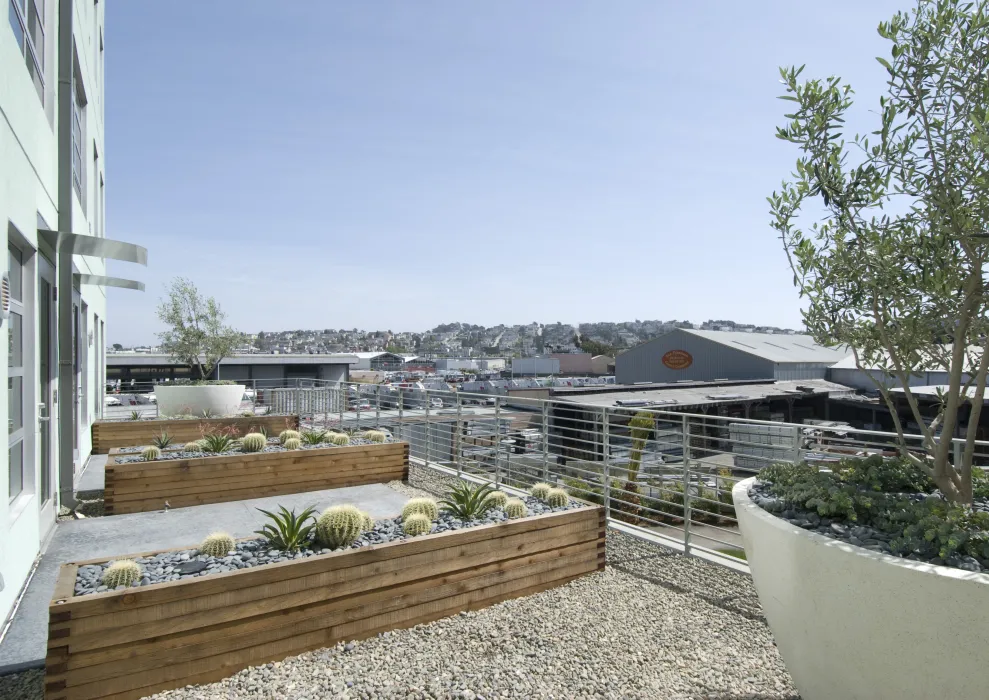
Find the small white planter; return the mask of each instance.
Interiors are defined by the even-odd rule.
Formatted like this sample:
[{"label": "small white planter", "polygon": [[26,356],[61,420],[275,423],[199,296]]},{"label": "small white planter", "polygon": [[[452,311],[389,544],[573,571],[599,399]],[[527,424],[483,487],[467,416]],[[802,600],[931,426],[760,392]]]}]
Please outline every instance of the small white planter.
[{"label": "small white planter", "polygon": [[207,410],[216,416],[227,416],[239,413],[246,386],[233,384],[229,385],[172,386],[162,385],[156,386],[154,391],[159,414],[166,417],[187,414],[198,415]]},{"label": "small white planter", "polygon": [[762,607],[784,661],[803,700],[878,699],[956,700],[988,697],[989,654],[989,575],[915,562],[867,550],[796,527],[758,507],[747,495],[754,478],[737,483],[732,493],[747,558]]}]

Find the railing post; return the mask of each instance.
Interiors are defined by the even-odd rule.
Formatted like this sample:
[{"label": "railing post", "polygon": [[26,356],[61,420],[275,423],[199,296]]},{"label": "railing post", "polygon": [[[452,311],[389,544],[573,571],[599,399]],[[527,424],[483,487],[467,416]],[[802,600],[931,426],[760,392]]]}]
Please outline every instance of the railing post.
[{"label": "railing post", "polygon": [[428,389],[424,389],[425,405],[425,412],[424,447],[425,461],[428,467],[430,459],[430,401]]},{"label": "railing post", "polygon": [[[403,439],[405,430],[403,421],[404,413],[404,391],[403,387],[399,386],[397,387],[398,397],[397,407],[398,415],[397,430],[399,439]],[[411,450],[411,440],[409,440],[410,446],[410,452]]]},{"label": "railing post", "polygon": [[603,490],[605,514],[606,520],[611,519],[611,485],[609,451],[610,440],[608,411],[607,407],[602,407],[602,437],[603,459],[603,468],[604,486]]},{"label": "railing post", "polygon": [[301,428],[303,419],[300,400],[300,393],[299,380],[297,377],[295,380],[295,390],[294,394],[295,402],[295,406],[296,412],[299,418],[300,430]]},{"label": "railing post", "polygon": [[543,481],[549,482],[549,451],[548,428],[549,402],[543,399],[542,404],[542,428],[543,438],[542,442],[543,462]]},{"label": "railing post", "polygon": [[346,383],[341,381],[339,385],[338,403],[339,421],[338,429],[342,432],[344,421],[344,413],[349,393],[349,389]]},{"label": "railing post", "polygon": [[683,448],[683,492],[684,526],[684,554],[690,555],[690,530],[691,516],[690,489],[690,470],[689,466],[690,454],[690,443],[689,422],[688,417],[685,413],[682,418]]},{"label": "railing post", "polygon": [[953,465],[956,470],[960,469],[962,460],[962,441],[958,439],[952,439],[952,453]]},{"label": "railing post", "polygon": [[462,401],[459,391],[456,395],[457,407],[457,416],[455,432],[454,452],[454,457],[456,464],[458,478],[462,477]]},{"label": "railing post", "polygon": [[497,488],[500,483],[501,455],[500,424],[500,396],[495,394],[495,468],[494,483]]},{"label": "railing post", "polygon": [[375,401],[375,428],[380,428],[380,420],[381,422],[380,413],[381,389],[381,384],[376,384]]}]

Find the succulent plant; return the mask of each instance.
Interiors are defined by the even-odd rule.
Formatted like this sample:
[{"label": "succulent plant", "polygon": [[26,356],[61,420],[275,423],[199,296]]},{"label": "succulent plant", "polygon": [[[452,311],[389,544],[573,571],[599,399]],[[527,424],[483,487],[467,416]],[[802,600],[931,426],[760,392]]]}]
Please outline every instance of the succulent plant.
[{"label": "succulent plant", "polygon": [[136,562],[129,560],[119,560],[112,563],[103,573],[101,579],[101,583],[109,589],[114,589],[120,586],[129,586],[136,581],[140,580],[142,572],[141,568]]},{"label": "succulent plant", "polygon": [[283,447],[288,450],[297,450],[301,448],[301,440],[298,438],[290,438],[283,443]]},{"label": "succulent plant", "polygon": [[460,481],[448,493],[446,498],[440,501],[443,512],[449,514],[458,519],[465,522],[482,518],[493,507],[486,499],[495,489],[489,484],[479,484],[475,485]]},{"label": "succulent plant", "polygon": [[336,549],[351,545],[362,533],[365,522],[365,515],[353,505],[345,504],[328,507],[319,518],[316,527],[316,537],[318,542],[331,549]]},{"label": "succulent plant", "polygon": [[384,432],[376,430],[370,430],[363,433],[363,438],[373,443],[384,443],[388,437]]},{"label": "succulent plant", "polygon": [[200,553],[208,556],[219,557],[225,556],[229,552],[233,550],[235,546],[235,541],[230,535],[224,532],[215,532],[206,537],[200,545],[198,549]]},{"label": "succulent plant", "polygon": [[198,441],[192,441],[185,444],[183,448],[186,451],[202,451],[202,444]]},{"label": "succulent plant", "polygon": [[289,429],[282,431],[279,435],[279,441],[283,444],[290,439],[300,439],[301,435],[298,431]]},{"label": "succulent plant", "polygon": [[403,517],[403,532],[408,536],[413,537],[430,533],[432,526],[432,521],[425,515],[421,513],[414,513],[407,518]]},{"label": "succulent plant", "polygon": [[160,434],[153,437],[150,444],[163,450],[170,446],[173,442],[173,438],[166,431],[162,430]]},{"label": "succulent plant", "polygon": [[489,506],[493,508],[503,508],[505,504],[508,500],[508,496],[503,491],[497,490],[490,492],[486,498],[486,500]]},{"label": "succulent plant", "polygon": [[250,433],[241,438],[241,448],[243,452],[259,452],[263,450],[267,444],[266,437],[260,433]]},{"label": "succulent plant", "polygon": [[552,508],[556,508],[565,507],[569,502],[569,496],[565,489],[559,488],[553,488],[548,491],[545,499],[547,504]]},{"label": "succulent plant", "polygon": [[294,508],[291,512],[283,506],[279,506],[279,513],[274,513],[258,508],[269,520],[261,529],[254,532],[266,540],[271,547],[282,551],[293,552],[308,544],[310,537],[316,526],[315,520],[315,507],[308,507],[296,516]]},{"label": "succulent plant", "polygon": [[158,447],[154,446],[150,446],[143,449],[141,455],[143,461],[154,461],[160,459],[161,455],[161,451]]},{"label": "succulent plant", "polygon": [[402,511],[402,520],[414,514],[423,514],[432,521],[438,517],[439,511],[438,505],[432,498],[414,498],[407,502]]},{"label": "succulent plant", "polygon": [[529,513],[526,504],[521,499],[513,498],[507,500],[503,507],[505,513],[509,519],[516,519],[524,517]]},{"label": "succulent plant", "polygon": [[302,431],[300,440],[307,445],[318,445],[324,443],[330,434],[327,430],[317,429]]},{"label": "succulent plant", "polygon": [[199,442],[201,450],[212,454],[220,454],[234,449],[235,445],[235,440],[231,435],[220,433],[211,433],[205,435]]},{"label": "succulent plant", "polygon": [[529,493],[536,498],[545,501],[548,493],[553,488],[549,483],[541,482],[532,486]]},{"label": "succulent plant", "polygon": [[375,524],[374,518],[369,514],[365,512],[362,512],[363,519],[362,528],[362,532],[367,532],[373,529]]},{"label": "succulent plant", "polygon": [[349,445],[350,439],[348,435],[343,433],[332,433],[328,436],[327,441],[331,443],[338,446],[344,446]]}]

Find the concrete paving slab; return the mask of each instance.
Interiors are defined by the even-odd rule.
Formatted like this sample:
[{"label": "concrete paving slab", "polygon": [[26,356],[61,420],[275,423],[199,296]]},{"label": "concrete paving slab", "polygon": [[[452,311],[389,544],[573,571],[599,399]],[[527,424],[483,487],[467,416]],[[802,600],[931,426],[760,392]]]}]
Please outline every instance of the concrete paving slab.
[{"label": "concrete paving slab", "polygon": [[104,489],[105,481],[105,466],[107,461],[108,455],[103,455],[93,454],[87,460],[86,464],[81,472],[75,476],[75,488],[76,492],[85,491],[95,491]]},{"label": "concrete paving slab", "polygon": [[408,497],[383,484],[376,484],[312,492],[144,513],[59,522],[0,647],[0,674],[43,665],[47,641],[47,608],[51,598],[60,565],[66,562],[116,556],[124,554],[196,545],[212,531],[223,530],[237,538],[250,536],[264,522],[264,516],[257,509],[275,510],[280,505],[299,511],[312,504],[320,511],[331,505],[350,503],[378,518],[393,517],[400,513]]}]

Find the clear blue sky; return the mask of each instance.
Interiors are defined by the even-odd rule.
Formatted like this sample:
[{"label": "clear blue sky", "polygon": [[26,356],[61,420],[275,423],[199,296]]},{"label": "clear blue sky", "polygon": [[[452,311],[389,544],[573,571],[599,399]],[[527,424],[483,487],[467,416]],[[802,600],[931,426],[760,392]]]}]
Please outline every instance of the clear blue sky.
[{"label": "clear blue sky", "polygon": [[156,305],[169,278],[184,275],[221,302],[233,326],[245,331],[322,327],[422,330],[441,322],[505,323],[717,318],[798,327],[799,302],[779,241],[769,227],[766,198],[791,170],[798,152],[773,136],[788,103],[779,101],[778,65],[806,63],[808,76],[842,75],[858,92],[861,129],[869,128],[885,74],[873,57],[889,52],[874,28],[910,0],[768,1],[738,3],[725,0],[603,2],[567,0],[477,2],[410,0],[363,2],[239,0],[184,1],[112,0],[106,14],[107,235],[144,245],[150,250],[147,270],[116,264],[112,272],[146,280],[147,293],[110,290],[109,341],[130,344],[153,341]]}]

